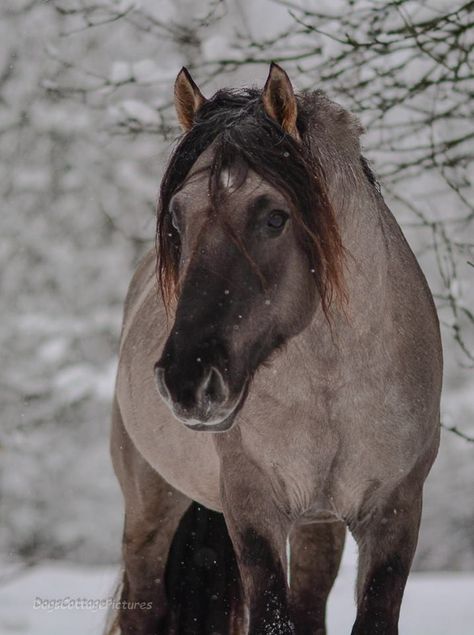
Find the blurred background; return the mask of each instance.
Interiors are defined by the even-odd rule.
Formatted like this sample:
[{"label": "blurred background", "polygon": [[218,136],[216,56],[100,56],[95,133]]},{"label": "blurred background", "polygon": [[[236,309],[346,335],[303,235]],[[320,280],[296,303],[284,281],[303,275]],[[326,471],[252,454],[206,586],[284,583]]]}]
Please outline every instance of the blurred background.
[{"label": "blurred background", "polygon": [[474,166],[474,3],[458,1],[286,0],[3,0],[0,11],[0,181],[2,208],[0,219],[1,316],[0,424],[0,561],[8,563],[8,576],[44,561],[58,560],[95,564],[119,563],[123,503],[108,460],[109,417],[123,300],[131,274],[141,255],[153,245],[156,201],[161,175],[178,131],[172,104],[172,85],[181,65],[189,67],[205,95],[223,86],[263,85],[271,59],[284,66],[298,89],[320,89],[359,116],[367,131],[363,139],[364,151],[381,183],[382,191],[418,257],[435,297],[442,326],[445,360],[441,453],[427,482],[422,530],[415,565],[416,570],[474,570],[474,289],[474,211],[472,185]]}]

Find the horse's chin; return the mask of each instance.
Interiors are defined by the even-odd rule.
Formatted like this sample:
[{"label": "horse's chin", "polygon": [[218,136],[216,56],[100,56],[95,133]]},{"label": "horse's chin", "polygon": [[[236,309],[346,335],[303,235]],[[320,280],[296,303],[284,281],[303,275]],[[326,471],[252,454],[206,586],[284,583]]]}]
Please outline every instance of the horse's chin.
[{"label": "horse's chin", "polygon": [[201,422],[197,420],[193,419],[187,421],[180,419],[182,422],[188,429],[199,432],[207,432],[216,433],[225,432],[231,429],[235,422],[236,413],[233,412],[221,421],[217,421]]},{"label": "horse's chin", "polygon": [[248,381],[246,381],[239,395],[234,401],[233,405],[228,408],[220,417],[217,417],[204,421],[198,419],[181,417],[174,413],[174,416],[190,430],[202,432],[210,432],[214,433],[225,432],[231,429],[235,423],[236,418],[245,401],[248,391]]}]

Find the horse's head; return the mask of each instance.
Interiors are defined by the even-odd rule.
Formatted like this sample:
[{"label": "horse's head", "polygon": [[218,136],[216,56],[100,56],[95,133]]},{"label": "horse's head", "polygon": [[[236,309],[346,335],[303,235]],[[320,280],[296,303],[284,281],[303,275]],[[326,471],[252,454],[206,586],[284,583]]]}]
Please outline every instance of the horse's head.
[{"label": "horse's head", "polygon": [[177,77],[175,92],[177,114],[185,134],[171,160],[162,183],[158,225],[160,279],[165,302],[176,300],[174,323],[155,371],[159,391],[177,418],[195,430],[222,431],[229,428],[245,398],[253,374],[274,351],[307,326],[319,304],[326,313],[332,293],[340,291],[342,250],[336,223],[325,192],[323,174],[318,164],[312,160],[304,135],[306,125],[286,73],[273,64],[263,92],[252,90],[239,92],[221,91],[206,101],[185,69]]}]

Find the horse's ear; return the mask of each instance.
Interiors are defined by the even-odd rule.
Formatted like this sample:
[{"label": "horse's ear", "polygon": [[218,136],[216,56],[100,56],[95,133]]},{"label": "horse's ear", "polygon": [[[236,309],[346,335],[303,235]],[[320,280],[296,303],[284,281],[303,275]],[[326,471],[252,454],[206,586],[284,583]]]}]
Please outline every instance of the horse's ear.
[{"label": "horse's ear", "polygon": [[180,124],[185,133],[190,130],[194,122],[195,112],[204,104],[206,100],[192,78],[188,70],[184,66],[178,74],[174,86],[174,97],[176,113]]},{"label": "horse's ear", "polygon": [[294,137],[299,140],[299,135],[296,124],[297,120],[297,103],[291,82],[287,74],[279,65],[272,62],[270,68],[269,74],[264,87],[262,98],[265,111],[272,118],[278,122],[285,131]]}]

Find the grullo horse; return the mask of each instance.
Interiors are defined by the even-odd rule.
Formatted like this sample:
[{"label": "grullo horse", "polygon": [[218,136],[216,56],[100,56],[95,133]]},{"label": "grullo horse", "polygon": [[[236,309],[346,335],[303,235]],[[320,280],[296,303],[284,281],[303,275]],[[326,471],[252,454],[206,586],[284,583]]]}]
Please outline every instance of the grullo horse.
[{"label": "grullo horse", "polygon": [[113,412],[112,458],[125,500],[124,567],[118,625],[123,635],[248,633],[252,635],[325,634],[325,603],[338,571],[347,526],[358,543],[357,615],[352,635],[396,635],[403,592],[417,543],[424,482],[438,450],[442,359],[438,321],[428,285],[360,150],[358,120],[319,91],[295,95],[287,73],[273,63],[264,89],[222,90],[206,100],[185,68],[178,75],[174,89],[177,114],[184,133],[172,156],[162,182],[158,214],[157,247],[144,258],[133,277],[126,301]]}]

